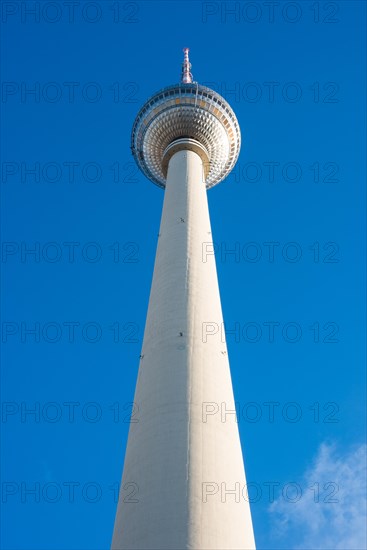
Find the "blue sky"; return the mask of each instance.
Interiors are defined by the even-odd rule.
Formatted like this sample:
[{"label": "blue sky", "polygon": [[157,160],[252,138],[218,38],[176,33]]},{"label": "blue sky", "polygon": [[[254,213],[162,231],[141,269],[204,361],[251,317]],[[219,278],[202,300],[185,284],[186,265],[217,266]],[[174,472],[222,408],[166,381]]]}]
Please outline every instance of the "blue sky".
[{"label": "blue sky", "polygon": [[138,173],[130,153],[130,132],[137,110],[152,93],[179,80],[183,46],[189,46],[194,79],[223,93],[237,114],[243,139],[238,165],[226,181],[208,192],[224,316],[227,327],[239,331],[227,339],[252,506],[255,536],[260,549],[363,548],[363,501],[365,304],[365,6],[365,2],[280,2],[272,7],[263,2],[97,2],[60,2],[2,2],[2,425],[2,470],[3,525],[1,542],[4,550],[97,550],[109,548],[114,520],[116,486],[120,482],[164,193]]}]

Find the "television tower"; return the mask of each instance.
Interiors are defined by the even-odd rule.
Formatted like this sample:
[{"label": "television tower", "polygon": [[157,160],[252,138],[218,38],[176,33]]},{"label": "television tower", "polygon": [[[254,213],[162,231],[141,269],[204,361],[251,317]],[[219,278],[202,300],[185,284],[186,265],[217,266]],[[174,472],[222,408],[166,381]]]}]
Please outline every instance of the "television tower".
[{"label": "television tower", "polygon": [[237,119],[229,104],[218,93],[193,81],[187,48],[185,48],[181,82],[163,89],[151,97],[140,110],[133,125],[131,141],[132,152],[139,167],[146,177],[165,190],[155,263],[134,402],[139,409],[137,421],[130,425],[119,501],[116,515],[112,545],[112,550],[251,550],[255,548],[250,508],[246,495],[246,482],[226,345],[216,327],[221,327],[223,322],[206,191],[223,180],[233,168],[239,155],[241,137]]}]

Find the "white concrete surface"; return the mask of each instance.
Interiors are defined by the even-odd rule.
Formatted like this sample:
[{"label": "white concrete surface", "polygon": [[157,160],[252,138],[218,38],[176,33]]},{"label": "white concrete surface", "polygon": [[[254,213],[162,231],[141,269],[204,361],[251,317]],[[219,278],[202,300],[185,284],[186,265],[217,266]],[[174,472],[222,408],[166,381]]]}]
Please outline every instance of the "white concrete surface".
[{"label": "white concrete surface", "polygon": [[[202,161],[195,151],[184,150],[174,153],[169,163],[161,224],[138,377],[134,401],[139,406],[138,423],[131,423],[125,459],[121,494],[116,515],[112,550],[187,550],[251,550],[255,548],[249,504],[241,495],[246,482],[237,422],[230,413],[223,423],[220,412],[222,402],[229,411],[235,409],[226,344],[221,341],[221,331],[203,341],[203,323],[213,322],[221,327],[222,315],[214,256],[202,257],[203,243],[211,243],[212,239]],[[134,496],[139,502],[128,502],[125,483],[133,482],[140,491]],[[203,410],[214,414],[203,416]],[[236,494],[224,493],[236,489]]]}]

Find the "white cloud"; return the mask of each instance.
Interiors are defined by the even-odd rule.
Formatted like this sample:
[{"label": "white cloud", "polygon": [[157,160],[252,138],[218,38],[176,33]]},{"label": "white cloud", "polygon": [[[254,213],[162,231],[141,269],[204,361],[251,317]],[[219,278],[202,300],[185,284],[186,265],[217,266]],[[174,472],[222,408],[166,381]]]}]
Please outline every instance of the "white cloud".
[{"label": "white cloud", "polygon": [[302,495],[297,502],[291,502],[283,495],[273,502],[269,509],[275,529],[276,536],[294,541],[292,545],[293,549],[318,550],[366,550],[366,445],[361,445],[345,452],[339,451],[335,445],[323,443],[320,447],[317,455],[312,465],[302,476],[302,482],[297,484],[302,488]]}]

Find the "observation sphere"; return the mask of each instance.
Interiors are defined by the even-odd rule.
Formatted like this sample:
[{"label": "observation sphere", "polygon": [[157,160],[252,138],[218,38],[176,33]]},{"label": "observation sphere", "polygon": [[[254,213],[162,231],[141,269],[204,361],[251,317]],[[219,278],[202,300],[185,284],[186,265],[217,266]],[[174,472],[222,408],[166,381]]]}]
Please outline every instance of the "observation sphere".
[{"label": "observation sphere", "polygon": [[238,158],[241,142],[240,128],[235,114],[226,100],[216,92],[195,82],[182,82],[164,88],[151,97],[140,110],[133,125],[131,140],[131,149],[137,164],[146,177],[164,189],[166,182],[168,159],[167,148],[175,151],[175,146],[173,142],[177,141],[176,149],[183,148],[192,149],[203,153],[206,188],[210,188],[225,179],[233,168]]}]

